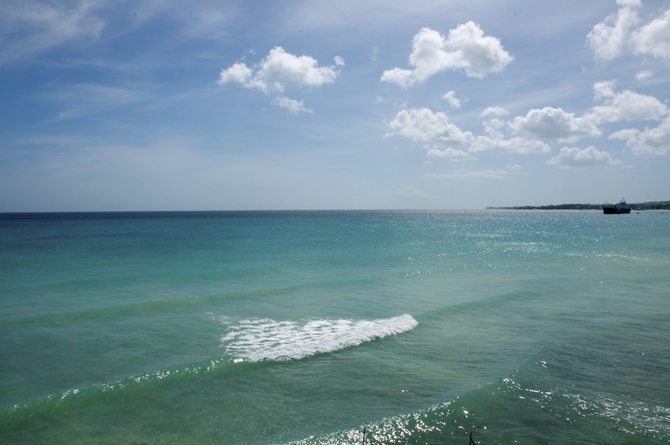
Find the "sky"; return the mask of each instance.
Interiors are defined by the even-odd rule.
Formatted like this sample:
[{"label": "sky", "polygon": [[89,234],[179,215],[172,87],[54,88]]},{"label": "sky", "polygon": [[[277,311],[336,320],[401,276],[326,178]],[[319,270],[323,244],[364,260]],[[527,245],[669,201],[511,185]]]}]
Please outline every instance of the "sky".
[{"label": "sky", "polygon": [[340,0],[227,1],[125,0],[2,0],[0,12],[0,212],[79,211],[351,209],[480,209],[490,206],[509,206],[670,200],[670,2],[641,0],[538,1],[534,0]]}]

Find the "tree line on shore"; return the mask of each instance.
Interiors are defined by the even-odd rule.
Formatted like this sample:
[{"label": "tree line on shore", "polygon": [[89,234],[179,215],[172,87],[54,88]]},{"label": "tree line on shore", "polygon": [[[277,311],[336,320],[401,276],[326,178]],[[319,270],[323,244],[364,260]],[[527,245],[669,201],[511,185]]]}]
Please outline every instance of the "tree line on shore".
[{"label": "tree line on shore", "polygon": [[[525,210],[601,210],[605,204],[561,204],[557,205],[533,206],[494,207],[487,207],[487,209]],[[629,203],[629,204],[633,210],[670,210],[670,201],[650,201],[652,202],[634,203]]]}]

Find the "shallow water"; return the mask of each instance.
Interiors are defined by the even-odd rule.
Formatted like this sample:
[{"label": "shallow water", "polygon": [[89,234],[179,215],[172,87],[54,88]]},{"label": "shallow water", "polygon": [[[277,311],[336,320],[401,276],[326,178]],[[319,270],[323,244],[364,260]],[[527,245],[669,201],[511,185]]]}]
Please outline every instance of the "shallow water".
[{"label": "shallow water", "polygon": [[659,212],[606,216],[594,211],[448,211],[444,212],[214,212],[0,215],[0,443],[275,444],[345,444],[366,442],[408,444],[468,443],[470,431],[481,444],[612,443],[670,443],[670,214]]}]

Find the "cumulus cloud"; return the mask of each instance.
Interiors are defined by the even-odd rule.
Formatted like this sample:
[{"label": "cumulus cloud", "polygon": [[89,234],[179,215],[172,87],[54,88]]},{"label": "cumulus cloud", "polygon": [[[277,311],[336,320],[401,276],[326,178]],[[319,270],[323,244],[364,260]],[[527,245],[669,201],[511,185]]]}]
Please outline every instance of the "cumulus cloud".
[{"label": "cumulus cloud", "polygon": [[221,85],[228,83],[239,83],[248,88],[256,87],[262,90],[267,88],[267,84],[256,81],[254,84],[253,76],[254,78],[253,72],[246,64],[238,62],[226,69],[221,71],[219,79],[217,83]]},{"label": "cumulus cloud", "polygon": [[517,137],[506,139],[501,130],[505,127],[506,123],[500,119],[494,118],[483,122],[487,136],[478,136],[469,149],[470,152],[512,153],[521,154],[544,153],[550,152],[550,147],[545,143],[536,139],[530,139],[521,137]]},{"label": "cumulus cloud", "polygon": [[387,136],[394,135],[401,135],[417,141],[446,144],[448,146],[444,151],[433,147],[426,154],[431,157],[458,159],[463,159],[470,156],[467,152],[452,147],[468,145],[468,152],[516,153],[517,154],[548,153],[551,149],[545,142],[533,138],[517,137],[506,139],[501,130],[507,124],[503,121],[496,118],[483,122],[488,135],[475,137],[470,131],[465,132],[449,121],[447,115],[441,112],[433,113],[429,108],[401,110],[389,124],[391,131]]},{"label": "cumulus cloud", "polygon": [[606,105],[595,106],[583,117],[596,123],[638,120],[659,120],[668,113],[667,106],[654,97],[640,94],[629,90],[625,90],[619,93],[614,93],[615,81],[607,81],[603,82],[598,82],[593,86],[595,100],[603,100]]},{"label": "cumulus cloud", "polygon": [[434,148],[428,150],[427,156],[431,157],[444,158],[461,159],[466,158],[470,156],[469,154],[461,150],[454,149],[450,147],[444,150],[441,150]]},{"label": "cumulus cloud", "polygon": [[479,114],[479,117],[485,117],[493,115],[494,116],[499,116],[508,115],[509,113],[507,110],[502,107],[498,106],[495,106],[491,107],[487,107],[483,112]]},{"label": "cumulus cloud", "polygon": [[505,153],[527,154],[540,153],[548,153],[551,149],[547,144],[539,140],[516,137],[508,139],[485,136],[478,136],[469,149],[470,152],[482,152]]},{"label": "cumulus cloud", "polygon": [[462,131],[455,125],[449,122],[446,114],[440,112],[434,113],[429,109],[425,108],[404,110],[397,113],[396,117],[388,124],[392,131],[387,135],[400,135],[416,141],[433,142],[439,142],[451,146],[465,145],[471,143],[474,139],[472,133]]},{"label": "cumulus cloud", "polygon": [[656,57],[670,58],[670,10],[667,10],[662,17],[654,20],[643,26],[633,35],[634,51],[641,54],[650,54]]},{"label": "cumulus cloud", "polygon": [[593,50],[597,58],[604,60],[611,60],[621,55],[622,51],[629,43],[632,27],[637,24],[639,20],[635,9],[642,3],[633,1],[622,2],[618,2],[622,6],[617,13],[606,17],[604,21],[596,24],[592,30],[587,36],[587,43]]},{"label": "cumulus cloud", "polygon": [[433,75],[446,70],[452,70],[463,69],[468,77],[483,79],[489,74],[500,71],[513,60],[512,56],[503,49],[499,39],[491,36],[485,36],[478,24],[470,21],[450,30],[448,39],[438,32],[428,28],[421,29],[414,37],[412,52],[409,58],[409,62],[414,69],[395,68],[384,71],[380,81],[395,83],[405,88],[424,82]]},{"label": "cumulus cloud", "polygon": [[612,60],[622,55],[626,50],[635,54],[648,55],[670,59],[670,10],[665,11],[662,16],[644,25],[637,27],[640,21],[636,9],[642,5],[641,1],[633,0],[621,0],[616,2],[621,6],[618,12],[607,17],[601,22],[595,25],[591,32],[587,36],[587,45],[593,49],[597,59],[605,61]]},{"label": "cumulus cloud", "polygon": [[508,124],[517,134],[521,133],[525,133],[539,139],[557,139],[560,141],[575,141],[583,137],[593,137],[598,136],[602,133],[591,120],[575,117],[573,113],[568,113],[559,108],[546,107],[542,109],[533,109],[529,111],[525,117],[517,116],[513,121]]},{"label": "cumulus cloud", "polygon": [[461,101],[457,98],[455,96],[455,91],[450,91],[445,94],[442,97],[447,100],[451,107],[455,108],[459,108],[461,104]]},{"label": "cumulus cloud", "polygon": [[505,122],[497,118],[493,118],[488,121],[484,121],[485,130],[488,136],[479,136],[470,147],[468,151],[476,152],[513,153],[521,154],[544,153],[550,151],[550,147],[543,142],[535,139],[530,139],[519,137],[509,139],[505,139],[501,129],[505,126]]},{"label": "cumulus cloud", "polygon": [[610,139],[622,139],[627,141],[627,146],[630,147],[632,152],[637,155],[656,156],[666,155],[670,153],[670,117],[666,117],[657,128],[646,128],[642,131],[637,129],[626,129],[616,132],[609,136]]},{"label": "cumulus cloud", "polygon": [[[318,87],[325,84],[334,82],[339,72],[332,66],[318,67],[318,61],[310,56],[296,56],[287,52],[281,47],[274,47],[269,53],[258,65],[251,68],[244,63],[239,62],[234,64],[230,67],[221,71],[218,84],[222,85],[228,83],[238,83],[247,88],[256,88],[266,93],[272,91],[283,92],[286,84],[294,84],[311,87]],[[345,63],[342,58],[338,56],[335,60],[337,66],[341,66]]]},{"label": "cumulus cloud", "polygon": [[562,168],[587,167],[606,165],[615,165],[621,163],[618,161],[613,159],[610,154],[605,151],[598,151],[593,145],[583,150],[575,147],[570,148],[566,147],[561,148],[558,156],[550,159],[547,164],[552,165],[556,165]]},{"label": "cumulus cloud", "polygon": [[290,99],[282,96],[283,97],[277,97],[273,99],[272,104],[278,106],[287,110],[292,114],[296,114],[301,111],[304,112],[313,113],[313,110],[305,108],[303,101],[299,101]]}]

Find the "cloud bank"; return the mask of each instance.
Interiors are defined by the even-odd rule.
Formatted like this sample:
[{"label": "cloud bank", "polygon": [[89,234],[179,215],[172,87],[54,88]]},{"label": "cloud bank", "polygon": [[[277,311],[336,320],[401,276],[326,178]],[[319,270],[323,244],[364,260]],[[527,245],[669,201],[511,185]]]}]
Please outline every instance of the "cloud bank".
[{"label": "cloud bank", "polygon": [[[610,135],[609,139],[623,139],[634,154],[649,156],[662,156],[670,153],[670,120],[668,107],[655,97],[641,94],[631,90],[616,91],[616,80],[596,82],[593,86],[594,100],[603,103],[589,109],[581,118],[560,108],[547,107],[529,110],[525,116],[517,116],[507,121],[502,117],[510,113],[500,106],[487,107],[479,116],[489,118],[483,122],[485,134],[476,136],[450,122],[446,114],[425,108],[400,111],[389,125],[392,131],[387,135],[400,135],[418,141],[436,143],[446,145],[447,149],[431,148],[426,155],[431,157],[456,159],[468,157],[470,153],[526,154],[547,154],[552,148],[544,141],[573,142],[583,138],[602,136],[599,124],[626,121],[663,120],[658,127],[641,130],[633,128],[618,131]],[[557,156],[550,159],[547,164],[566,168],[621,164],[605,151],[599,151],[591,146],[586,149],[563,147]],[[442,97],[449,101],[456,100],[454,91],[450,91]],[[458,146],[468,147],[462,149],[454,149]],[[451,105],[460,105],[460,101]]]}]

